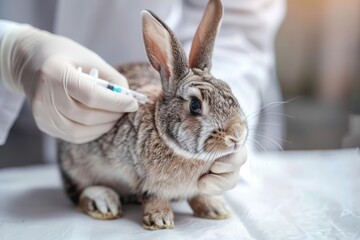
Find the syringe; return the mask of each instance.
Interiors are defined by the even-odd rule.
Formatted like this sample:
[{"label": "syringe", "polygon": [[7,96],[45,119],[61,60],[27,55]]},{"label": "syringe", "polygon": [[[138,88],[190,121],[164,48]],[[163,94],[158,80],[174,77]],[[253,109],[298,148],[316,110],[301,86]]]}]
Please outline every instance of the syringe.
[{"label": "syringe", "polygon": [[[89,75],[93,77],[97,84],[110,90],[114,92],[120,93],[124,93],[124,94],[133,96],[139,103],[143,104],[149,101],[148,97],[145,95],[129,89],[121,87],[117,85],[104,80],[99,78],[99,73],[98,69],[94,68],[92,68],[89,73]],[[77,70],[81,72],[82,72],[82,68],[78,66]]]}]

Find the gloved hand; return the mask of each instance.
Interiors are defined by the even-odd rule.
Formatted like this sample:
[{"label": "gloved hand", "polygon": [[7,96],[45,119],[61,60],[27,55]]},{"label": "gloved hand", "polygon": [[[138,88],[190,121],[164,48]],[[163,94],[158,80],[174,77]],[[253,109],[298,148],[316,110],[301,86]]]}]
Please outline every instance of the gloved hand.
[{"label": "gloved hand", "polygon": [[242,165],[246,162],[247,156],[247,152],[244,146],[235,153],[222,157],[216,160],[212,165],[210,169],[210,173],[203,176],[199,179],[198,183],[198,187],[201,193],[209,195],[219,195],[232,188],[236,185],[240,177],[240,169]]},{"label": "gloved hand", "polygon": [[95,139],[112,128],[112,127],[124,112],[132,112],[137,110],[138,106],[137,101],[130,96],[115,93],[94,83],[92,78],[80,73],[76,68],[81,67],[87,74],[91,68],[98,68],[101,78],[127,88],[128,86],[126,78],[110,66],[100,57],[95,53],[67,38],[36,29],[27,25],[7,30],[2,41],[0,55],[1,70],[5,84],[9,88],[15,91],[25,93],[31,103],[34,118],[39,128],[50,135],[74,143],[83,143]]}]

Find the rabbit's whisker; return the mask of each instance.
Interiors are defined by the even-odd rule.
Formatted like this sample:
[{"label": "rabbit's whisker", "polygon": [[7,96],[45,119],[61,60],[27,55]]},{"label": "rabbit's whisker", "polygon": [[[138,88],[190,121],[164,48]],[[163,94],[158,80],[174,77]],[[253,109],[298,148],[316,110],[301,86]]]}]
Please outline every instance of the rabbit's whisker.
[{"label": "rabbit's whisker", "polygon": [[265,152],[265,149],[261,146],[262,145],[255,140],[253,139],[249,139],[247,140],[251,142],[255,145],[253,145],[257,151],[261,152]]},{"label": "rabbit's whisker", "polygon": [[[286,101],[278,102],[272,102],[265,105],[261,107],[255,111],[247,115],[243,121],[243,123],[244,123],[249,120],[249,119],[254,118],[261,115],[261,114],[268,113],[269,115],[268,111],[273,108],[286,104],[287,104],[296,100],[302,97],[300,96],[293,98]],[[296,118],[294,116],[284,115],[282,116],[284,116],[292,118]]]},{"label": "rabbit's whisker", "polygon": [[[279,141],[287,143],[292,144],[292,142],[285,140],[281,138],[277,138],[273,137],[273,140]],[[271,139],[270,137],[262,134],[259,134],[255,133],[254,136],[262,137],[266,139]]]},{"label": "rabbit's whisker", "polygon": [[248,129],[252,129],[257,127],[258,126],[282,126],[282,124],[278,123],[268,122],[266,123],[261,123],[250,125],[248,125]]}]

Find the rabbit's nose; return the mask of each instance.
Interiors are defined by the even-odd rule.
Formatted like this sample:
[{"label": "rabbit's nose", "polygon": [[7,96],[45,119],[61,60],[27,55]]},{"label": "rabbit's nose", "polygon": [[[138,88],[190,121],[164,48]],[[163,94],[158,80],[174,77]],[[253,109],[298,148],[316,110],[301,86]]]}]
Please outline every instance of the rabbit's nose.
[{"label": "rabbit's nose", "polygon": [[247,134],[247,130],[244,126],[239,123],[235,123],[230,126],[224,139],[225,140],[225,144],[230,147],[233,146],[241,145],[245,143],[246,136]]},{"label": "rabbit's nose", "polygon": [[231,131],[233,131],[229,134],[234,135],[232,136],[236,139],[240,139],[243,131],[244,129],[244,127],[239,123],[235,123],[237,124],[232,125]]},{"label": "rabbit's nose", "polygon": [[232,124],[228,127],[227,134],[231,136],[235,139],[240,139],[243,134],[243,133],[245,129],[245,127],[241,124],[237,122]]}]

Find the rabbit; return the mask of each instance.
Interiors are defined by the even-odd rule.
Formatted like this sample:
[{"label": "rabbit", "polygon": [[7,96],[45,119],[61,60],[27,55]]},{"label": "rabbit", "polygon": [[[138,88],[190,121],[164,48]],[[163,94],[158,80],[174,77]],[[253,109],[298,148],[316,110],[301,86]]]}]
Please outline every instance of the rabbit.
[{"label": "rabbit", "polygon": [[67,142],[59,142],[59,163],[66,193],[81,211],[97,219],[113,219],[122,216],[122,203],[128,199],[141,203],[143,208],[143,228],[151,230],[174,228],[174,216],[170,204],[172,200],[186,199],[197,217],[214,219],[222,219],[230,217],[228,209],[220,198],[201,194],[197,184],[199,178],[208,172],[214,160],[236,152],[239,147],[244,145],[248,132],[247,124],[239,103],[228,85],[223,81],[212,76],[210,72],[212,51],[219,24],[222,17],[223,9],[220,0],[210,0],[195,35],[188,61],[180,43],[170,28],[151,11],[144,10],[142,14],[143,36],[146,53],[150,63],[130,64],[117,68],[128,80],[130,88],[148,96],[151,101],[140,106],[137,112],[124,114],[112,129],[95,140],[82,144],[74,144]]}]

